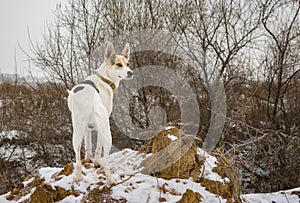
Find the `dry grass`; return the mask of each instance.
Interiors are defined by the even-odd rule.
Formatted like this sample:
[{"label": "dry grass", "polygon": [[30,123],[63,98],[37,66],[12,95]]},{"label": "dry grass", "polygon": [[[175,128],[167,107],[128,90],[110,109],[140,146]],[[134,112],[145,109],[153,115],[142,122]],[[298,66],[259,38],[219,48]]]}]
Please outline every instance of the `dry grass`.
[{"label": "dry grass", "polygon": [[70,114],[67,108],[66,100],[67,92],[63,87],[57,84],[50,83],[26,84],[18,84],[0,83],[0,97],[2,104],[0,108],[0,131],[4,132],[8,132],[13,130],[17,132],[15,136],[11,138],[4,136],[0,137],[0,145],[1,151],[0,156],[1,168],[1,175],[7,178],[3,179],[6,187],[1,189],[0,193],[5,192],[13,187],[15,183],[25,178],[28,174],[33,172],[42,166],[60,166],[69,162],[74,157],[71,142],[71,129]]}]

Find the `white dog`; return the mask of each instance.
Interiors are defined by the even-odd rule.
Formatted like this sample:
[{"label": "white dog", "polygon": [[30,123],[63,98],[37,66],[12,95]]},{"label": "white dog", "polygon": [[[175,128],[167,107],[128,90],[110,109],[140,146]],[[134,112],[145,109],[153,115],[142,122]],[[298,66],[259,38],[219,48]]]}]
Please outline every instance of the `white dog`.
[{"label": "white dog", "polygon": [[[99,167],[102,166],[106,175],[109,184],[114,184],[116,183],[111,174],[107,160],[112,144],[112,139],[109,122],[109,117],[112,111],[114,89],[118,87],[119,83],[122,79],[130,79],[133,77],[133,73],[129,67],[129,62],[130,48],[128,42],[125,46],[121,54],[116,56],[112,43],[108,43],[104,56],[104,63],[96,70],[94,75],[87,77],[86,80],[72,88],[69,92],[68,101],[68,106],[72,114],[73,134],[73,146],[76,157],[74,181],[79,182],[78,181],[82,180],[82,166],[80,153],[83,137],[85,137],[85,158],[86,162],[93,162],[95,167]],[[94,159],[92,159],[92,149],[91,132],[94,128],[97,132],[97,142]],[[103,149],[103,159],[102,156],[102,147]]]}]

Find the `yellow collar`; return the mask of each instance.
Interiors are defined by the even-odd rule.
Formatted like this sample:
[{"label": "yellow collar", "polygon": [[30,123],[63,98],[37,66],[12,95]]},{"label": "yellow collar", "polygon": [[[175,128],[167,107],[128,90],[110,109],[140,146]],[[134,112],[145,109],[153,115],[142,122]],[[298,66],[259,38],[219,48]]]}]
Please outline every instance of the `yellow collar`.
[{"label": "yellow collar", "polygon": [[97,71],[96,74],[100,79],[111,87],[113,91],[114,91],[116,87],[114,83],[100,75]]}]

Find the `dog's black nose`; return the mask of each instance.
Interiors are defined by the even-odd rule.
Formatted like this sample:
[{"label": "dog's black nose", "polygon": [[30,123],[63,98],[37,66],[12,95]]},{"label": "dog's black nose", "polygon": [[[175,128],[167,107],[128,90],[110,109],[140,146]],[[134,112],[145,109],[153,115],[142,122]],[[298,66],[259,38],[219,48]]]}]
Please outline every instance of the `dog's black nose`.
[{"label": "dog's black nose", "polygon": [[132,71],[128,71],[127,74],[128,78],[131,78],[133,76],[133,72]]}]

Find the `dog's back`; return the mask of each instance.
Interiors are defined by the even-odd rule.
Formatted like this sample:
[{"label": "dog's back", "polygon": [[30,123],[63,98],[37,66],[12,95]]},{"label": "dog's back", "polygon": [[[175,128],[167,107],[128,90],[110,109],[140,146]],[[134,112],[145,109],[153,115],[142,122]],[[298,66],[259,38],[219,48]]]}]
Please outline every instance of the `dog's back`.
[{"label": "dog's back", "polygon": [[[83,117],[90,122],[95,122],[91,120],[94,113],[97,112],[101,114],[105,113],[109,116],[111,112],[112,108],[112,91],[108,89],[105,85],[100,82],[102,81],[97,81],[94,75],[89,77],[81,83],[73,87],[71,91],[69,91],[68,102],[68,106],[73,115],[76,117],[76,115]],[[103,112],[104,108],[106,110]]]}]

